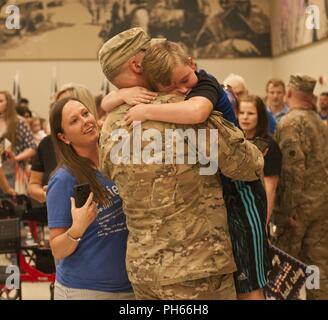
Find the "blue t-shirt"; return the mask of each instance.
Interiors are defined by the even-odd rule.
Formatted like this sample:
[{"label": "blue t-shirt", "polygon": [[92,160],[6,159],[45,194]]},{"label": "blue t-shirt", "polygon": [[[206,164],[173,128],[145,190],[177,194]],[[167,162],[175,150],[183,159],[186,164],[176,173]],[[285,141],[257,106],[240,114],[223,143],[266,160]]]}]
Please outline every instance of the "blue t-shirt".
[{"label": "blue t-shirt", "polygon": [[[57,265],[56,270],[56,280],[63,285],[71,288],[95,290],[109,292],[131,291],[131,286],[127,274],[125,265],[126,251],[128,233],[125,220],[125,216],[122,209],[122,201],[118,194],[118,190],[115,184],[98,172],[97,177],[98,181],[113,195],[111,204],[105,207],[98,205],[98,214],[96,219],[88,228],[83,236],[74,253],[60,260]],[[77,183],[75,177],[66,168],[60,167],[49,181],[47,193],[47,202],[48,222],[49,228],[69,228],[72,223],[70,197],[73,197],[73,188]]]},{"label": "blue t-shirt", "polygon": [[273,135],[275,132],[277,124],[277,122],[271,113],[272,112],[267,111],[268,123],[268,129],[270,134]]}]

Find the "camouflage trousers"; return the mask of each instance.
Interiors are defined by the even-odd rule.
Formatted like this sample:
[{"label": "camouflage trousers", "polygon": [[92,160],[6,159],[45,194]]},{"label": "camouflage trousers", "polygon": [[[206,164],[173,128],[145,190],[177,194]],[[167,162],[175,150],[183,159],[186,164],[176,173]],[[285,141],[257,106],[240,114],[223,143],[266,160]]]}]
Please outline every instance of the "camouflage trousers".
[{"label": "camouflage trousers", "polygon": [[310,215],[304,212],[300,215],[296,215],[296,219],[291,221],[288,216],[277,212],[274,215],[275,223],[277,226],[277,238],[275,242],[275,245],[308,265],[311,265],[319,267],[320,273],[320,289],[307,290],[307,298],[317,300],[328,300],[328,203],[327,203],[316,212],[312,211]]},{"label": "camouflage trousers", "polygon": [[161,286],[142,284],[132,284],[134,291],[137,300],[236,300],[236,293],[234,283],[233,274],[228,274],[226,275],[220,275],[194,280],[187,281],[170,285]]}]

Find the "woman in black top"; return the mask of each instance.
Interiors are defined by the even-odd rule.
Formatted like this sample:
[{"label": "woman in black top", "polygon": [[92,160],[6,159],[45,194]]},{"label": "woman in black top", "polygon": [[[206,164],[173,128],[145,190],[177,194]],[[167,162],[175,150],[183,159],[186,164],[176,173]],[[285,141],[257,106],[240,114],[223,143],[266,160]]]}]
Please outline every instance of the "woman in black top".
[{"label": "woman in black top", "polygon": [[259,142],[267,142],[267,150],[264,157],[264,182],[267,198],[268,209],[267,212],[267,225],[270,220],[275,201],[276,191],[278,185],[282,164],[282,155],[278,145],[270,136],[268,132],[268,124],[267,113],[265,105],[261,98],[257,96],[248,96],[241,99],[240,104],[237,109],[238,120],[240,128],[244,131],[245,135],[248,140],[254,140],[257,138],[264,138]]}]

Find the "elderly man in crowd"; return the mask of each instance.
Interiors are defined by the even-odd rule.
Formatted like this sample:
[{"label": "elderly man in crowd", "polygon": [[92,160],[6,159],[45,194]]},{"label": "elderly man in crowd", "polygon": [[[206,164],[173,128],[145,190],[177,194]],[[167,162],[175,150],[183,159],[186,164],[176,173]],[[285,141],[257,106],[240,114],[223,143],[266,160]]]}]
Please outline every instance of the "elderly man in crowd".
[{"label": "elderly man in crowd", "polygon": [[[185,126],[159,122],[147,121],[132,130],[127,127],[123,119],[130,106],[123,104],[111,112],[103,126],[100,142],[102,167],[104,171],[117,185],[124,204],[129,232],[127,255],[127,270],[137,299],[236,299],[232,273],[235,269],[227,223],[226,210],[223,198],[220,178],[217,174],[200,175],[200,161],[189,165],[186,139],[182,139],[183,150],[172,149],[171,160],[167,158],[168,154],[162,151],[171,145],[167,134],[168,130],[185,129],[195,130],[206,129],[206,139],[204,146],[210,147],[209,130],[217,127],[219,138],[212,141],[218,148],[216,159],[221,172],[228,177],[241,180],[256,180],[262,173],[263,157],[257,148],[245,140],[241,131],[226,122],[219,116],[214,116],[203,125],[195,126]],[[118,88],[137,86],[149,87],[142,72],[141,63],[151,40],[140,28],[133,28],[115,36],[104,44],[99,53],[100,62],[105,76]],[[155,130],[166,143],[154,146],[154,140],[150,143],[143,140],[139,142],[139,155],[148,153],[148,159],[138,158],[138,130],[141,130],[139,137],[151,132],[147,129]],[[182,100],[184,98],[171,95],[160,95],[155,99],[159,103],[164,103]],[[122,137],[116,135],[133,132],[133,145]],[[124,155],[121,161],[115,161],[114,153],[121,148]],[[183,164],[177,164],[178,153],[182,151]],[[154,137],[143,138],[150,142]],[[150,153],[149,148],[152,143],[153,148]],[[199,151],[197,142],[194,147]]]}]

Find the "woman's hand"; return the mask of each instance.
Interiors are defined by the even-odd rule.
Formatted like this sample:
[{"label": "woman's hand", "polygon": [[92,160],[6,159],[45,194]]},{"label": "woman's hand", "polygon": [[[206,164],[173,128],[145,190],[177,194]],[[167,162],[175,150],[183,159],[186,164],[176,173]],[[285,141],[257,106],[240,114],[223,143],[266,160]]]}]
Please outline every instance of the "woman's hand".
[{"label": "woman's hand", "polygon": [[134,87],[130,88],[125,88],[120,90],[121,97],[125,103],[131,105],[129,106],[133,106],[142,103],[150,103],[156,98],[158,94],[154,92],[150,91],[145,88],[141,87]]},{"label": "woman's hand", "polygon": [[71,197],[71,211],[73,223],[70,229],[70,233],[72,237],[82,237],[86,230],[89,226],[95,219],[97,215],[97,208],[96,204],[93,200],[93,193],[91,192],[86,202],[83,207],[79,208],[76,208],[75,201],[75,199]]},{"label": "woman's hand", "polygon": [[127,113],[124,118],[124,120],[126,123],[126,125],[131,125],[134,121],[138,121],[143,122],[149,119],[147,118],[146,114],[147,108],[150,106],[146,104],[139,104],[129,109],[131,110],[129,110]]}]

